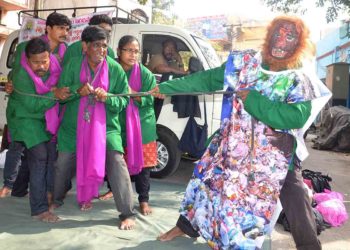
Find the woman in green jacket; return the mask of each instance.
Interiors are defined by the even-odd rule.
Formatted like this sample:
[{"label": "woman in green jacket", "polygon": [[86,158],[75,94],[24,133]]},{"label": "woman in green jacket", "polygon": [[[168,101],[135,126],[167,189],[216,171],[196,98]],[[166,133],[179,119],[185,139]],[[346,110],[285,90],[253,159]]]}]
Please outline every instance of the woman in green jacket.
[{"label": "woman in green jacket", "polygon": [[[133,181],[135,181],[136,192],[139,194],[138,198],[140,206],[140,210],[143,215],[147,215],[151,213],[151,209],[148,203],[149,199],[150,181],[150,168],[157,164],[156,123],[155,115],[153,105],[154,100],[153,96],[133,97],[126,111],[121,113],[120,118],[122,129],[123,143],[126,148],[125,153],[125,157],[128,164],[129,172]],[[128,35],[121,38],[118,45],[118,60],[122,67],[125,71],[129,81],[129,87],[132,92],[146,92],[152,89],[156,86],[156,80],[154,76],[148,69],[138,62],[138,57],[140,50],[140,46],[138,40],[134,37]],[[113,195],[110,191],[99,198],[104,199],[110,198]]]}]

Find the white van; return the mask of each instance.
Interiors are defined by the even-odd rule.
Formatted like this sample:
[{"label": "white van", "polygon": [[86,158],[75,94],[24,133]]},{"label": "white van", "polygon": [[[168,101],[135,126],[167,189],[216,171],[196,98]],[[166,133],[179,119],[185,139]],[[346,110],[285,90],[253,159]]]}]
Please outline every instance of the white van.
[{"label": "white van", "polygon": [[[179,52],[184,60],[184,64],[188,65],[190,57],[194,57],[200,60],[205,70],[219,66],[221,63],[215,51],[208,41],[189,32],[183,29],[172,26],[148,24],[124,24],[118,23],[113,25],[113,29],[109,45],[113,48],[115,52],[120,38],[125,35],[133,35],[139,40],[142,52],[140,58],[142,62],[146,66],[151,56],[162,52],[162,42],[166,39],[171,38],[176,41]],[[162,178],[170,175],[175,172],[179,164],[182,153],[178,148],[178,143],[187,122],[188,118],[178,118],[178,114],[173,111],[173,104],[171,104],[171,97],[167,97],[164,101],[163,106],[157,121],[158,145],[158,166],[154,168],[151,175],[156,178]],[[205,95],[206,103],[208,126],[208,136],[212,135],[219,127],[221,110],[222,95]],[[19,29],[10,34],[3,47],[0,64],[0,69],[1,75],[7,75],[11,68],[11,63],[17,43],[18,45]],[[4,98],[5,93],[0,91],[0,126],[3,127],[6,122],[5,112],[6,102]],[[199,124],[204,124],[204,115],[203,96],[199,96],[199,103],[201,111],[201,119],[195,118]]]}]

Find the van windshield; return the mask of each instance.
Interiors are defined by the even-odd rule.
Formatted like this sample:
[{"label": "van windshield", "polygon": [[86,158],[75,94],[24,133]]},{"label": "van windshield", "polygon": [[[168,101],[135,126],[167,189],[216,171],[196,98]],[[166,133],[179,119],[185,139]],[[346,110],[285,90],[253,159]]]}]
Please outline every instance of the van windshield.
[{"label": "van windshield", "polygon": [[199,37],[195,36],[193,36],[194,39],[200,48],[208,63],[211,69],[219,66],[221,65],[221,62],[216,52],[211,45],[211,44]]}]

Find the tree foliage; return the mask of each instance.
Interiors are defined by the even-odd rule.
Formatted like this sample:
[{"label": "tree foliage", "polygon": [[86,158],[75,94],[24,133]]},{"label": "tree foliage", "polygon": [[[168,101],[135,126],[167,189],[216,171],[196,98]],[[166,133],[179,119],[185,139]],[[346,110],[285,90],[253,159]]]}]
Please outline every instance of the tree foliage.
[{"label": "tree foliage", "polygon": [[177,17],[175,14],[170,11],[174,4],[174,0],[152,0],[152,23],[157,24],[162,24],[173,25]]},{"label": "tree foliage", "polygon": [[[157,24],[162,24],[173,25],[177,17],[175,14],[170,11],[174,4],[174,0],[152,0],[152,23]],[[145,5],[150,0],[138,0],[138,1],[141,5]]]},{"label": "tree foliage", "polygon": [[[326,8],[326,18],[327,22],[331,22],[335,21],[342,12],[350,14],[350,0],[314,0],[314,3],[317,8]],[[307,1],[301,0],[262,0],[266,5],[270,7],[270,9],[274,11],[278,11],[286,13],[304,14],[307,10],[304,4]],[[306,0],[309,1],[311,0]]]},{"label": "tree foliage", "polygon": [[148,1],[149,0],[138,0],[138,1],[141,5],[145,5]]}]

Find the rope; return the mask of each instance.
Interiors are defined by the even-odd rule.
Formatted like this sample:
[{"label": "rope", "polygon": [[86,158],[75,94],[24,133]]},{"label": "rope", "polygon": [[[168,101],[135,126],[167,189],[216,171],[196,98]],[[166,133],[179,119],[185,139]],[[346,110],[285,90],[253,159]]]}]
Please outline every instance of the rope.
[{"label": "rope", "polygon": [[36,94],[26,93],[18,90],[14,88],[14,91],[20,95],[33,97],[47,99],[58,101],[58,99],[56,98],[45,96]]},{"label": "rope", "polygon": [[[166,93],[163,95],[170,96],[188,95],[195,96],[202,95],[221,94],[225,95],[226,94],[233,94],[237,92],[233,91],[228,91],[223,90],[219,91],[199,92],[190,92],[172,93],[166,94]],[[139,92],[137,93],[129,93],[113,94],[109,94],[107,98],[112,97],[137,97],[148,96],[152,94],[149,92]],[[14,88],[15,92],[20,95],[33,97],[38,98],[48,99],[58,101],[59,99],[42,95],[28,93],[17,90],[19,89]]]}]

